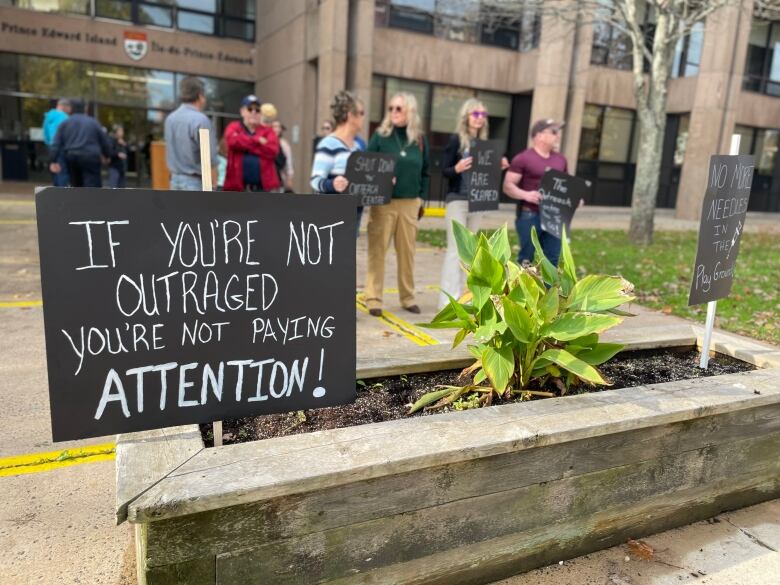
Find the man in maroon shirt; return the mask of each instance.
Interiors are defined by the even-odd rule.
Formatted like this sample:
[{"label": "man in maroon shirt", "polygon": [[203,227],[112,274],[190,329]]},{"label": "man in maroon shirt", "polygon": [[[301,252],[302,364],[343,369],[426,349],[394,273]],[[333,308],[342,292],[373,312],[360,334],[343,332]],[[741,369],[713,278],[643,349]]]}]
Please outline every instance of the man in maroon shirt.
[{"label": "man in maroon shirt", "polygon": [[504,192],[511,198],[518,200],[516,219],[516,228],[520,242],[520,250],[517,261],[522,264],[532,262],[534,258],[534,250],[531,238],[531,227],[535,226],[544,254],[556,266],[560,255],[561,243],[559,238],[541,230],[539,203],[542,197],[538,189],[542,178],[547,169],[554,169],[567,173],[567,160],[558,151],[563,123],[550,119],[542,119],[533,124],[531,131],[532,146],[513,158],[503,184]]}]

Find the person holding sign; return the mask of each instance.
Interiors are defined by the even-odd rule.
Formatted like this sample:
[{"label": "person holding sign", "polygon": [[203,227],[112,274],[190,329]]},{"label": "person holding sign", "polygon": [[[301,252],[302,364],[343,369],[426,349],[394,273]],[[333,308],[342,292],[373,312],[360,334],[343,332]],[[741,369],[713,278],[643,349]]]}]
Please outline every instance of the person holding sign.
[{"label": "person holding sign", "polygon": [[[347,167],[347,162],[351,153],[360,149],[356,137],[362,127],[365,114],[365,108],[363,102],[351,92],[345,91],[340,91],[334,97],[330,104],[331,114],[336,124],[336,130],[321,139],[316,146],[310,182],[311,187],[315,192],[329,194],[345,192],[348,186],[348,182],[344,175]],[[357,207],[357,217],[356,238],[359,234],[359,227],[363,208]]]},{"label": "person holding sign", "polygon": [[549,233],[541,231],[539,204],[542,198],[539,187],[547,168],[567,172],[567,162],[564,156],[558,152],[563,124],[552,119],[543,119],[535,122],[531,129],[532,147],[516,155],[512,160],[504,181],[504,192],[510,197],[519,201],[517,207],[516,224],[520,245],[518,260],[519,264],[530,264],[534,258],[534,249],[531,239],[531,228],[535,227],[546,258],[556,266],[560,255],[561,243],[560,239]]},{"label": "person holding sign", "polygon": [[[443,154],[442,173],[448,180],[448,191],[446,197],[446,214],[447,248],[442,268],[439,301],[439,310],[449,303],[448,295],[458,299],[465,288],[466,280],[465,273],[461,270],[453,230],[453,221],[457,221],[474,232],[478,229],[479,215],[474,212],[469,212],[467,181],[463,180],[474,164],[471,154],[478,140],[487,140],[489,135],[488,113],[483,103],[475,98],[470,98],[464,102],[459,112],[456,123],[456,132],[452,134]],[[504,170],[510,166],[507,159],[502,156],[500,169]]]},{"label": "person holding sign", "polygon": [[369,142],[367,151],[390,154],[396,156],[395,183],[390,204],[371,206],[368,225],[368,272],[366,280],[366,303],[372,316],[382,316],[385,258],[391,239],[395,242],[398,271],[398,285],[401,304],[404,309],[413,313],[421,313],[415,301],[414,286],[414,259],[418,220],[423,213],[422,200],[427,199],[430,178],[428,144],[422,133],[416,98],[411,93],[401,92],[392,96],[389,103],[387,114]]}]

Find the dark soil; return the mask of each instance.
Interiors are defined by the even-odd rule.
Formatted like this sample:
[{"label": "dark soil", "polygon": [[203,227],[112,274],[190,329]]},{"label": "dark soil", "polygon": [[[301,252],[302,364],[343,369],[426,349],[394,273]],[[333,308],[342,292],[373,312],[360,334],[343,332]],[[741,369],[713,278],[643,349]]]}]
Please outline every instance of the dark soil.
[{"label": "dark soil", "polygon": [[[407,417],[408,406],[426,393],[441,385],[464,385],[466,381],[458,379],[460,369],[426,374],[413,374],[357,381],[357,400],[349,405],[288,413],[252,417],[223,421],[224,444],[229,444],[384,421]],[[605,379],[612,382],[613,386],[599,387],[584,386],[570,389],[570,394],[584,393],[753,370],[754,365],[724,356],[717,356],[711,359],[707,371],[698,367],[700,355],[697,350],[666,350],[629,351],[598,367]],[[212,424],[201,424],[201,431],[208,446],[213,445]],[[412,416],[432,416],[443,410],[417,412]],[[543,389],[558,394],[557,390],[551,386]]]}]

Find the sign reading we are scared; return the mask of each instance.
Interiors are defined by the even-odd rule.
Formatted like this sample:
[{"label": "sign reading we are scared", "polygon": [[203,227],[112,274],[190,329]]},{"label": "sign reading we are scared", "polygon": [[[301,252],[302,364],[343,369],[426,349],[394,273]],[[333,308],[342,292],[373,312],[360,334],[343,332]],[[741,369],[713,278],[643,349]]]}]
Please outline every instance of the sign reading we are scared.
[{"label": "sign reading we are scared", "polygon": [[729,296],[733,282],[740,241],[743,234],[754,170],[754,157],[747,155],[713,155],[710,159],[707,190],[703,201],[699,231],[697,252],[689,297],[689,306],[717,300]]},{"label": "sign reading we are scared", "polygon": [[354,197],[295,195],[49,188],[36,195],[53,438],[58,441],[245,416],[337,405],[355,400],[355,312],[353,302],[355,284]]}]

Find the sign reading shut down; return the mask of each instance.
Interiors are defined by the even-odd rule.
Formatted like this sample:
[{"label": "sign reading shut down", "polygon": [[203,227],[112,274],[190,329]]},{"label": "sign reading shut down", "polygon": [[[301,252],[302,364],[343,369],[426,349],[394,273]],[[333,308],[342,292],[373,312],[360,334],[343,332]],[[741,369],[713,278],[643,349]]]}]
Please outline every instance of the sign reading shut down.
[{"label": "sign reading shut down", "polygon": [[330,196],[83,189],[47,189],[36,195],[53,438],[57,441],[253,415],[344,404],[354,400],[355,344],[355,224],[355,199],[347,194]]},{"label": "sign reading shut down", "polygon": [[689,298],[689,306],[717,300],[729,296],[735,274],[739,245],[744,228],[754,171],[754,158],[747,155],[715,155],[710,158],[707,188],[703,203],[699,231],[697,252]]}]

